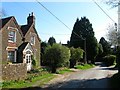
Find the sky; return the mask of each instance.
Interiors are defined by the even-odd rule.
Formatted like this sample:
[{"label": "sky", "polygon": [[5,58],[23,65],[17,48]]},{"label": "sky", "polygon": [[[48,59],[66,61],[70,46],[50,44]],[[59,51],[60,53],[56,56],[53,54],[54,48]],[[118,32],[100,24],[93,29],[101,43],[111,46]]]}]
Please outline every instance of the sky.
[{"label": "sky", "polygon": [[[66,44],[69,39],[70,41],[70,37],[73,29],[74,23],[75,23],[77,18],[81,19],[81,17],[87,17],[92,25],[93,29],[95,33],[95,36],[97,39],[99,41],[101,37],[105,37],[106,39],[106,35],[108,31],[107,29],[109,25],[114,24],[114,23],[108,16],[104,14],[98,6],[91,0],[76,0],[72,1],[68,0],[65,2],[66,1],[52,0],[44,0],[44,3],[43,0],[37,0],[39,1],[56,16],[70,28],[70,29],[67,28],[60,22],[54,17],[46,10],[39,4],[36,1],[36,0],[29,1],[29,0],[25,2],[22,0],[18,0],[18,2],[17,2],[14,0],[12,0],[12,2],[8,0],[5,1],[3,0],[1,5],[0,3],[0,7],[2,11],[3,9],[3,18],[10,16],[14,16],[16,19],[18,23],[18,24],[23,25],[27,23],[27,18],[29,14],[29,13],[33,12],[35,16],[36,19],[35,22],[36,29],[42,41],[46,41],[47,42],[49,38],[53,36],[56,40],[57,43],[62,42],[60,43]],[[104,10],[116,23],[118,22],[117,19],[118,18],[117,14],[117,8],[110,8],[112,7],[104,3],[104,0],[100,0],[102,1],[97,2]]]}]

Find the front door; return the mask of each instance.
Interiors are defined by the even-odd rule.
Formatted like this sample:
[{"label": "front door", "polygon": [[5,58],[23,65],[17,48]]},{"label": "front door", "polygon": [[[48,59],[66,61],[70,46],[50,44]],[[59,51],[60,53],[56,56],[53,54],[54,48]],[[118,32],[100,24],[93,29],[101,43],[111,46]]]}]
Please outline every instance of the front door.
[{"label": "front door", "polygon": [[30,71],[32,67],[31,62],[31,54],[26,54],[26,59],[27,67],[27,71]]}]

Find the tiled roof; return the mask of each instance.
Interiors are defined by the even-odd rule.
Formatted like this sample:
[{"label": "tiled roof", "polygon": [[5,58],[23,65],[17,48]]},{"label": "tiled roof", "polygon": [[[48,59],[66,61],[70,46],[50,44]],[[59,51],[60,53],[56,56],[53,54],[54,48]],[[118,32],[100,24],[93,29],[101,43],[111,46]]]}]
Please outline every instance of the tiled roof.
[{"label": "tiled roof", "polygon": [[28,43],[29,42],[26,42],[22,43],[18,48],[19,53],[20,52],[23,51]]},{"label": "tiled roof", "polygon": [[13,16],[9,17],[1,19],[0,20],[0,28],[3,28],[7,23]]},{"label": "tiled roof", "polygon": [[24,37],[25,35],[29,30],[29,28],[32,26],[30,25],[23,25],[22,24],[21,29]]}]

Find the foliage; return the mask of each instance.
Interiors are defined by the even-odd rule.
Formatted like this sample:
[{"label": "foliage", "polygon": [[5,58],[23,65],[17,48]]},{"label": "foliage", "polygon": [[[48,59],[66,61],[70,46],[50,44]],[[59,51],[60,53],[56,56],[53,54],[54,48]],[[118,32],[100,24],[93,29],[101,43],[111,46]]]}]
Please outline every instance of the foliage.
[{"label": "foliage", "polygon": [[120,73],[117,73],[113,75],[110,79],[110,85],[112,88],[116,88],[119,89],[120,87],[120,83],[119,85],[120,81]]},{"label": "foliage", "polygon": [[74,65],[77,65],[75,64],[83,58],[83,53],[84,51],[80,48],[75,48],[71,47],[70,50],[71,54],[70,61],[70,67],[73,68],[74,68]]},{"label": "foliage", "polygon": [[106,41],[104,37],[101,38],[99,43],[102,45],[103,49],[103,56],[105,56],[109,54],[111,54],[111,45]]},{"label": "foliage", "polygon": [[70,51],[69,48],[66,47],[59,44],[53,44],[52,46],[48,46],[45,51],[45,56],[44,54],[46,65],[50,67],[52,72],[55,73],[57,68],[60,67],[64,66],[68,64],[69,64],[70,55]]},{"label": "foliage", "polygon": [[32,55],[32,63],[33,67],[36,67],[36,61]]},{"label": "foliage", "polygon": [[78,69],[84,70],[87,69],[93,68],[95,66],[92,64],[84,64],[82,65],[76,65],[75,68]]},{"label": "foliage", "polygon": [[101,44],[99,42],[98,46],[99,44],[99,54],[100,56],[103,52],[103,48]]},{"label": "foliage", "polygon": [[44,42],[41,43],[41,65],[44,66],[46,64],[43,62],[44,58],[44,54],[45,50],[48,45],[48,43],[44,41]]},{"label": "foliage", "polygon": [[65,69],[57,70],[57,74],[63,74],[69,72],[74,72],[68,68],[63,68]]},{"label": "foliage", "polygon": [[95,60],[98,61],[102,61],[102,57],[103,49],[102,45],[99,43],[98,42],[98,47],[99,51],[98,49],[98,55],[97,55]]},{"label": "foliage", "polygon": [[113,6],[111,7],[113,8],[118,6],[118,4],[119,0],[106,0],[106,4]]},{"label": "foliage", "polygon": [[55,77],[54,75],[45,71],[41,69],[37,70],[39,69],[35,70],[34,70],[29,73],[28,74],[26,79],[24,80],[19,80],[9,81],[5,81],[2,83],[2,87],[5,88],[17,88],[15,89],[20,88],[18,89],[23,88],[30,87],[35,84],[36,84],[36,80],[38,85],[39,83],[39,86],[41,86],[48,82]]},{"label": "foliage", "polygon": [[117,47],[116,56],[116,64],[117,62],[116,66],[118,69],[119,74],[120,72],[120,46]]},{"label": "foliage", "polygon": [[109,66],[114,65],[115,59],[116,61],[116,56],[114,55],[108,55],[104,57],[103,58],[103,59],[106,65]]},{"label": "foliage", "polygon": [[117,37],[120,35],[118,35],[119,33],[118,34],[115,27],[111,25],[111,26],[108,27],[108,30],[107,37],[109,41],[112,46],[116,46],[118,41]]},{"label": "foliage", "polygon": [[54,37],[50,37],[48,41],[48,43],[52,46],[55,42],[56,44],[56,41]]},{"label": "foliage", "polygon": [[[83,17],[83,19],[82,17],[80,21],[77,17],[77,19],[74,25],[70,40],[70,46],[76,48],[80,47],[85,50],[87,54],[87,60],[91,60],[92,63],[94,63],[94,60],[96,56],[98,53],[98,44],[97,40],[94,36],[94,32],[92,26],[92,25],[89,20],[90,19],[88,19],[85,17]],[[86,46],[86,50],[85,49]]]}]

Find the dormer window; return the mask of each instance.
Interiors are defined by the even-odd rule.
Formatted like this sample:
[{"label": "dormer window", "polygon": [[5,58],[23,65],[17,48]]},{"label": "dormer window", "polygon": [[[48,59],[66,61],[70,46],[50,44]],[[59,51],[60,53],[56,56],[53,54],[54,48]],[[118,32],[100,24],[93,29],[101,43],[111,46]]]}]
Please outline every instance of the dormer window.
[{"label": "dormer window", "polygon": [[35,36],[31,36],[31,41],[30,39],[31,45],[35,45]]},{"label": "dormer window", "polygon": [[9,31],[8,36],[8,42],[16,42],[16,35],[15,31]]}]

